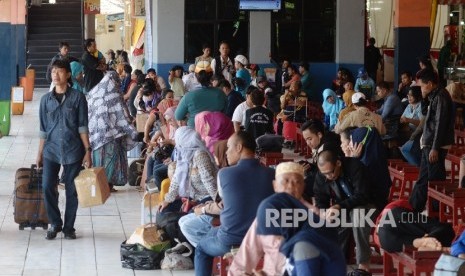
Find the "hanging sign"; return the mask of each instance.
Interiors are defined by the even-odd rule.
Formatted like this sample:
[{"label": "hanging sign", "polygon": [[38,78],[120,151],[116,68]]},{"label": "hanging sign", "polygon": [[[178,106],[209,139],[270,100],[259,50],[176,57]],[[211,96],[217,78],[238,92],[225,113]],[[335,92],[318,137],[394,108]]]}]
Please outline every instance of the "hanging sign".
[{"label": "hanging sign", "polygon": [[84,14],[100,14],[100,0],[84,0]]}]

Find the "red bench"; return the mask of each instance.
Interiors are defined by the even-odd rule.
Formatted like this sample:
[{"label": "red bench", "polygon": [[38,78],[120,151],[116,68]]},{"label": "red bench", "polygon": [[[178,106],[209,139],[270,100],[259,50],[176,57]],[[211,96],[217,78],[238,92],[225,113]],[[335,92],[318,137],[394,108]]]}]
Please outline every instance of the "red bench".
[{"label": "red bench", "polygon": [[392,159],[388,161],[389,167],[388,167],[392,181],[392,185],[390,190],[389,199],[390,202],[399,199],[408,199],[413,187],[414,183],[418,178],[419,172],[419,168],[404,161],[399,159]]},{"label": "red bench", "polygon": [[451,182],[455,182],[457,177],[457,181],[458,179],[460,168],[460,162],[462,158],[465,153],[465,148],[463,147],[458,147],[454,146],[449,149],[445,159],[451,162],[451,166],[450,177]]},{"label": "red bench", "polygon": [[[438,217],[441,222],[447,222],[450,220],[453,226],[457,226],[460,219],[463,223],[465,220],[465,188],[459,188],[457,183],[452,183],[448,181],[430,181],[428,188],[428,215],[434,217]],[[435,212],[432,207],[433,207],[432,202],[435,200],[439,201],[439,212]]]},{"label": "red bench", "polygon": [[[404,252],[389,253],[385,251],[383,257],[383,275],[387,276],[396,275],[402,276],[408,274],[404,271],[406,267],[412,272],[414,276],[420,276],[422,272],[427,274],[425,275],[433,275],[434,268],[435,264],[439,258],[442,253],[441,251],[418,251],[412,247],[407,247],[409,248],[404,248]],[[397,271],[394,267],[394,262],[398,263]]]}]

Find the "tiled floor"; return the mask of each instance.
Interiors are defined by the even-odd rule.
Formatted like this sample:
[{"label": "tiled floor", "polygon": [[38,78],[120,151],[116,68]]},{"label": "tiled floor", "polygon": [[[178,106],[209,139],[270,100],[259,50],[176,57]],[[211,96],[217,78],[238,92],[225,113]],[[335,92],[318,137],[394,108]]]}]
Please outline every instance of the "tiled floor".
[{"label": "tiled floor", "polygon": [[[35,89],[33,102],[26,102],[24,115],[12,116],[10,136],[5,136],[0,139],[0,275],[28,275],[35,276],[44,275],[51,276],[60,275],[65,276],[69,275],[102,276],[110,275],[114,276],[121,275],[194,275],[193,271],[174,272],[158,270],[154,271],[135,271],[122,268],[120,261],[120,245],[140,223],[140,203],[142,194],[133,188],[126,186],[121,188],[109,198],[105,205],[93,208],[79,209],[75,227],[77,231],[78,239],[73,241],[62,239],[61,233],[54,241],[45,240],[45,231],[40,228],[20,231],[13,217],[13,199],[14,175],[17,168],[22,167],[28,167],[35,162],[39,141],[38,136],[39,126],[38,113],[40,97],[47,91],[43,89]],[[63,203],[63,191],[60,191],[60,209],[64,210]]]}]

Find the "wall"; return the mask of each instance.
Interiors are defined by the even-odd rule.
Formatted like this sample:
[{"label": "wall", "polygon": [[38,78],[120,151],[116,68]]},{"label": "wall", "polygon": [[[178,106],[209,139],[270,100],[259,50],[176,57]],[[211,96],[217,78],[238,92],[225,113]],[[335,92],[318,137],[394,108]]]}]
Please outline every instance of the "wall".
[{"label": "wall", "polygon": [[[97,29],[95,37],[98,49],[104,54],[106,53],[108,49],[112,49],[115,51],[119,49],[123,49],[122,42],[122,32],[119,28],[123,26],[123,22],[117,21],[110,21],[105,19],[105,30],[103,33],[99,33]],[[114,32],[108,32],[108,25],[114,25]]]},{"label": "wall", "polygon": [[250,17],[249,32],[249,58],[250,62],[259,64],[262,63],[269,63],[269,54],[271,50],[271,12],[250,12],[249,19]]},{"label": "wall", "polygon": [[2,64],[0,67],[0,100],[9,100],[11,86],[17,85],[19,77],[25,75],[25,57],[26,53],[25,46],[25,18],[26,8],[25,0],[2,0],[0,3],[0,35],[3,39],[0,40],[0,60],[2,60]]}]

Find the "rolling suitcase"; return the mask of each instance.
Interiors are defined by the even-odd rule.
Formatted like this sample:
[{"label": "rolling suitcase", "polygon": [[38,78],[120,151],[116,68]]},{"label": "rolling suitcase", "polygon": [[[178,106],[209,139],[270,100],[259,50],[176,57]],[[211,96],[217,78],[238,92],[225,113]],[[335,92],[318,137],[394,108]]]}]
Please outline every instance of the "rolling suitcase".
[{"label": "rolling suitcase", "polygon": [[32,165],[31,168],[21,168],[16,171],[15,179],[14,202],[14,221],[19,224],[19,229],[23,231],[25,227],[30,227],[34,229],[41,226],[44,230],[48,228],[48,220],[44,204],[44,199],[42,187],[42,172],[36,168],[36,165]]}]

